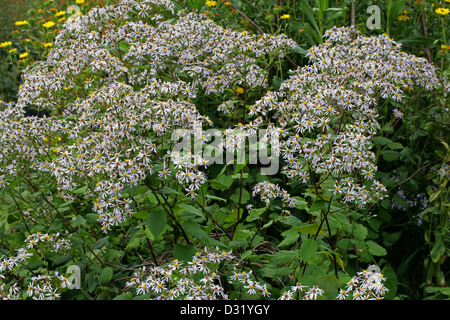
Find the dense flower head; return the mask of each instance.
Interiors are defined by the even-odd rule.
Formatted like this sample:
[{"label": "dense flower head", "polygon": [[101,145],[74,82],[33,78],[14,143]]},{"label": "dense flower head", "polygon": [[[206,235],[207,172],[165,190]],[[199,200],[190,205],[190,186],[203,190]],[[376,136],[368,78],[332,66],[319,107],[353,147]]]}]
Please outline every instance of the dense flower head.
[{"label": "dense flower head", "polygon": [[[3,186],[18,173],[16,163],[41,172],[48,172],[56,179],[59,195],[66,201],[74,200],[79,193],[90,200],[104,232],[126,220],[134,211],[135,203],[124,195],[127,188],[149,184],[149,177],[155,175],[164,181],[178,180],[188,197],[195,197],[199,188],[207,179],[202,169],[208,164],[194,155],[179,155],[169,152],[170,145],[166,143],[176,130],[185,130],[190,134],[202,134],[195,129],[198,124],[214,125],[209,118],[200,114],[192,101],[201,90],[206,94],[220,94],[244,83],[254,87],[267,85],[267,74],[258,64],[258,57],[265,55],[282,56],[296,44],[284,35],[273,36],[265,35],[258,36],[222,28],[202,13],[181,11],[174,13],[174,4],[166,0],[123,0],[116,5],[93,9],[75,21],[66,23],[55,39],[55,43],[46,60],[37,62],[25,69],[17,103],[5,105],[0,126],[5,153],[0,158],[5,165],[1,170]],[[26,117],[21,114],[29,107],[49,113],[48,118]],[[154,7],[164,8],[155,13]],[[48,22],[45,27],[53,26]]]},{"label": "dense flower head", "polygon": [[233,252],[220,250],[217,248],[205,248],[194,255],[191,261],[185,262],[175,259],[163,266],[147,268],[145,267],[134,273],[134,275],[126,285],[127,290],[134,289],[137,295],[149,294],[150,299],[161,300],[172,300],[176,299],[193,300],[208,300],[227,299],[227,295],[219,280],[219,274],[215,272],[219,263],[229,261],[234,258]]},{"label": "dense flower head", "polygon": [[285,206],[291,208],[296,206],[296,200],[290,196],[288,192],[277,185],[268,181],[264,181],[257,184],[253,187],[252,196],[258,196],[267,204],[273,199],[277,198],[281,198],[282,201]]},{"label": "dense flower head", "polygon": [[370,269],[357,272],[357,275],[353,277],[347,282],[346,287],[339,292],[337,299],[341,300],[345,300],[349,297],[353,300],[378,300],[383,299],[384,296],[389,290],[385,285],[386,278],[379,271],[369,270]]},{"label": "dense flower head", "polygon": [[[160,300],[228,300],[230,297],[225,285],[221,279],[224,272],[227,273],[228,284],[242,289],[246,296],[257,296],[268,299],[272,294],[270,285],[257,280],[252,270],[245,269],[239,263],[239,258],[229,251],[224,251],[217,248],[205,248],[194,255],[191,260],[186,262],[175,259],[162,266],[148,268],[144,267],[134,273],[133,277],[127,282],[125,290],[138,295],[147,295],[149,299]],[[297,292],[305,300],[315,300],[323,296],[325,291],[314,285],[310,287],[297,284],[281,294],[278,300],[291,300]],[[219,270],[219,264],[224,266]]]},{"label": "dense flower head", "polygon": [[[356,203],[362,207],[374,200],[382,199],[386,188],[373,178],[377,170],[372,140],[380,128],[378,121],[377,98],[388,99],[398,102],[404,100],[405,92],[421,87],[428,91],[440,84],[434,69],[426,60],[400,51],[400,46],[385,35],[369,37],[363,36],[355,28],[334,28],[326,31],[323,44],[311,48],[307,55],[312,63],[292,71],[290,77],[282,83],[279,91],[269,91],[251,107],[250,114],[257,117],[268,117],[275,120],[269,135],[278,135],[282,131],[284,139],[280,141],[279,150],[285,162],[284,172],[288,178],[307,183],[311,180],[311,169],[317,174],[333,177],[334,187],[330,191],[344,202]],[[396,112],[395,116],[400,116],[401,112]]]}]

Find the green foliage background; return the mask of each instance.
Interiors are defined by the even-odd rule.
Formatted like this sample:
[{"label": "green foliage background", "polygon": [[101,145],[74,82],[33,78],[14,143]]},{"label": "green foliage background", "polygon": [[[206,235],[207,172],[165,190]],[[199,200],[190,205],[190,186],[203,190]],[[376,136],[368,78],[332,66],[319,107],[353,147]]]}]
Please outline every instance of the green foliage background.
[{"label": "green foliage background", "polygon": [[[211,167],[207,194],[210,206],[195,205],[171,186],[155,194],[145,188],[129,189],[138,202],[152,206],[165,203],[156,210],[141,210],[126,230],[116,230],[105,236],[87,231],[96,223],[96,216],[90,212],[89,205],[82,202],[75,204],[77,212],[71,219],[71,225],[80,230],[90,244],[90,250],[80,238],[73,244],[74,255],[49,254],[44,260],[36,254],[28,266],[31,270],[51,268],[62,271],[76,260],[84,275],[85,290],[64,292],[65,299],[112,299],[118,295],[130,268],[143,262],[141,256],[153,256],[153,261],[167,262],[172,256],[181,260],[191,256],[202,244],[215,246],[220,240],[209,235],[218,232],[212,223],[183,222],[183,228],[191,238],[201,239],[200,243],[177,243],[182,236],[174,240],[166,235],[172,230],[165,212],[168,208],[178,215],[193,218],[214,215],[219,224],[235,233],[228,246],[239,253],[245,264],[261,266],[256,273],[276,290],[277,280],[293,277],[308,285],[317,284],[327,292],[334,292],[364,265],[377,264],[388,279],[390,291],[385,299],[448,299],[450,292],[447,286],[449,267],[449,232],[448,171],[438,171],[449,163],[449,100],[441,93],[411,96],[403,106],[390,101],[380,106],[380,122],[383,128],[374,141],[377,149],[378,178],[389,189],[389,198],[360,211],[348,212],[350,221],[337,214],[328,221],[334,234],[309,240],[320,233],[315,224],[306,224],[305,220],[320,204],[312,198],[307,201],[294,185],[289,191],[300,200],[292,217],[283,220],[275,209],[262,208],[239,225],[240,207],[252,202],[251,186],[267,179],[273,183],[283,183],[283,176],[265,177],[249,166]],[[299,44],[288,57],[273,62],[269,69],[271,89],[277,90],[288,75],[288,70],[307,64],[306,53],[309,48],[322,42],[324,31],[334,26],[347,26],[351,23],[352,1],[335,0],[231,1],[229,5],[222,1],[209,8],[203,0],[177,1],[177,7],[209,12],[211,18],[222,26],[254,33],[286,34]],[[386,34],[404,45],[402,50],[426,58],[434,64],[442,77],[449,76],[450,71],[450,15],[442,17],[434,13],[436,7],[450,7],[447,1],[369,1],[356,1],[355,26],[367,35]],[[48,9],[50,5],[62,10],[75,1],[32,1],[18,2],[0,0],[0,6],[5,9],[1,17],[0,42],[12,41],[21,53],[28,49],[21,40],[20,32],[11,34],[16,28],[14,21],[30,19],[39,8]],[[0,256],[23,242],[27,234],[20,212],[13,206],[2,205],[0,220]],[[0,67],[0,100],[14,101],[20,83],[19,74],[25,63],[3,51]],[[367,30],[366,22],[370,15],[366,10],[369,5],[379,5],[382,15],[381,30]],[[211,101],[199,96],[195,101],[201,113],[216,121],[219,117],[210,109]],[[38,42],[51,41],[53,36],[36,33],[32,40]],[[400,121],[391,114],[394,107],[401,108],[405,117]],[[22,197],[38,201],[39,193],[23,192]],[[37,61],[46,51],[38,47],[31,57]],[[61,227],[61,222],[55,221],[49,229],[57,232]],[[59,203],[59,212],[69,210],[67,204]],[[43,181],[40,188],[52,187],[50,182]],[[172,208],[168,205],[172,198],[179,203]],[[375,213],[375,217],[367,218],[366,212]],[[298,241],[302,243],[298,248],[290,247]],[[109,266],[96,262],[97,256]],[[397,19],[402,15],[410,19]],[[150,183],[156,187],[157,180]],[[307,265],[309,272],[303,274]]]}]

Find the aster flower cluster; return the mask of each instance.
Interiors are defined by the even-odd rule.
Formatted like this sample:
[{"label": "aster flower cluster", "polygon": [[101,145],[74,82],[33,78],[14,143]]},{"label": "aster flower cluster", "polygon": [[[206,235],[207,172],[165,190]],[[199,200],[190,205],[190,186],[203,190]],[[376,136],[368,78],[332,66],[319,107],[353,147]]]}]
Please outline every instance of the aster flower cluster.
[{"label": "aster flower cluster", "polygon": [[442,177],[449,178],[450,176],[450,165],[448,164],[442,164],[439,169],[436,169],[436,171],[439,176],[444,176]]},{"label": "aster flower cluster", "polygon": [[28,298],[30,298],[33,300],[56,300],[61,298],[60,290],[68,287],[69,283],[67,278],[55,271],[55,274],[51,275],[47,274],[43,275],[32,276],[28,285],[26,293]]},{"label": "aster flower cluster", "polygon": [[13,285],[8,286],[3,282],[5,278],[5,276],[1,274],[0,275],[0,299],[5,300],[18,300],[20,297],[20,289],[17,284],[18,283],[11,284]]},{"label": "aster flower cluster", "polygon": [[279,300],[292,300],[296,299],[305,300],[316,300],[320,297],[324,295],[324,290],[320,289],[319,287],[315,285],[311,287],[307,286],[303,286],[301,283],[297,283],[297,284],[293,286],[288,290],[283,292],[281,296],[280,295]]},{"label": "aster flower cluster", "polygon": [[250,114],[256,117],[264,117],[275,121],[269,135],[281,135],[279,150],[286,164],[283,170],[288,178],[305,183],[315,184],[318,176],[323,182],[328,176],[335,184],[331,192],[344,203],[355,203],[362,206],[382,198],[387,188],[373,178],[377,170],[372,140],[379,130],[377,103],[378,99],[391,99],[398,102],[404,100],[405,92],[420,88],[431,90],[439,81],[433,67],[424,60],[400,51],[400,45],[384,35],[371,37],[362,36],[356,29],[349,27],[335,28],[326,31],[324,43],[309,50],[308,54],[311,64],[293,71],[288,79],[282,83],[279,91],[269,91],[251,107]]},{"label": "aster flower cluster", "polygon": [[[207,94],[223,94],[226,90],[234,91],[234,85],[265,86],[267,81],[265,72],[259,65],[263,56],[281,56],[294,47],[294,42],[283,35],[275,36],[264,35],[260,36],[224,29],[201,13],[180,11],[174,15],[174,4],[167,0],[124,0],[113,6],[94,8],[75,22],[68,22],[55,39],[55,43],[46,60],[35,63],[25,69],[16,104],[4,104],[0,116],[0,139],[4,152],[0,157],[0,187],[5,187],[23,169],[49,173],[56,179],[58,195],[69,202],[80,196],[90,199],[104,232],[125,221],[134,211],[135,203],[124,195],[124,190],[141,185],[148,185],[150,176],[157,175],[163,183],[178,181],[188,197],[194,198],[198,189],[207,179],[201,168],[206,168],[206,161],[189,155],[168,152],[172,146],[169,140],[175,130],[185,129],[188,134],[200,134],[195,128],[197,124],[214,125],[209,118],[200,114],[191,100],[202,90]],[[22,112],[31,106],[35,109],[64,116],[24,117]]]},{"label": "aster flower cluster", "polygon": [[221,251],[217,248],[205,248],[194,255],[191,261],[183,262],[176,259],[164,266],[160,267],[152,267],[148,269],[144,267],[137,272],[135,272],[133,277],[126,284],[126,290],[134,288],[137,295],[143,295],[147,294],[151,299],[162,300],[172,300],[176,299],[193,300],[206,300],[227,299],[224,289],[220,282],[220,278],[217,270],[220,263],[233,259],[234,255],[228,251]]},{"label": "aster flower cluster", "polygon": [[234,284],[240,284],[247,295],[258,295],[265,298],[269,298],[271,294],[268,289],[267,285],[260,282],[256,280],[253,274],[253,270],[238,272],[236,265],[232,274],[229,278],[229,283]]},{"label": "aster flower cluster", "polygon": [[347,282],[345,289],[341,290],[336,299],[344,300],[349,297],[353,300],[379,300],[383,298],[385,294],[389,291],[383,282],[387,279],[380,272],[376,271],[365,270],[359,273]]},{"label": "aster flower cluster", "polygon": [[[272,294],[268,285],[256,280],[252,270],[244,270],[239,262],[229,263],[237,257],[232,252],[222,251],[217,248],[205,248],[196,254],[191,261],[183,262],[176,259],[163,266],[148,268],[144,267],[137,271],[126,285],[125,291],[131,290],[138,295],[148,295],[149,299],[166,300],[176,300],[180,299],[189,300],[226,300],[230,298],[226,290],[226,284],[232,285],[245,296],[259,296],[263,298],[270,298]],[[302,294],[302,299],[309,300],[315,300],[324,294],[323,290],[316,286],[309,288],[298,284],[280,296],[279,300],[291,300],[297,291]],[[225,274],[227,282],[222,284],[222,279]]]},{"label": "aster flower cluster", "polygon": [[43,233],[38,232],[29,235],[25,241],[27,244],[27,248],[30,249],[44,245],[49,246],[51,252],[58,252],[61,250],[70,250],[71,248],[70,240],[60,237],[61,233],[58,233],[51,235],[47,233],[43,234]]},{"label": "aster flower cluster", "polygon": [[289,193],[278,185],[267,181],[264,181],[257,184],[253,187],[252,196],[259,196],[267,205],[272,199],[277,198],[281,198],[283,205],[289,208],[292,208],[296,206],[296,199],[292,198]]},{"label": "aster flower cluster", "polygon": [[[0,257],[0,299],[5,300],[16,300],[30,298],[34,300],[55,300],[61,297],[58,291],[67,287],[69,283],[67,278],[57,272],[51,274],[41,275],[37,275],[30,278],[26,289],[21,288],[15,281],[11,284],[7,281],[8,272],[10,272],[20,265],[25,263],[27,259],[32,257],[33,253],[29,252],[29,246],[26,248],[21,248],[17,250],[15,255],[8,257]],[[41,236],[35,234],[27,240],[41,242],[51,238],[46,235]]]},{"label": "aster flower cluster", "polygon": [[1,256],[0,261],[0,273],[5,271],[6,270],[11,270],[21,263],[25,261],[33,255],[33,253],[29,252],[30,251],[25,248],[22,248],[18,249],[15,255],[6,258]]}]

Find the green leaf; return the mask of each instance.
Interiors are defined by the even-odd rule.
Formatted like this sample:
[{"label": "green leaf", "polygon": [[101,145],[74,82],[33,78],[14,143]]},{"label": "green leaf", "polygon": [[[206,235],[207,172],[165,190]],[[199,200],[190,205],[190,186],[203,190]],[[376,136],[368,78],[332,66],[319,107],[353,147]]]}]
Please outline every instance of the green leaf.
[{"label": "green leaf", "polygon": [[139,219],[145,220],[149,217],[150,213],[148,210],[142,210],[140,211],[134,212],[132,215],[134,218]]},{"label": "green leaf", "polygon": [[398,194],[396,194],[393,197],[393,199],[394,203],[395,203],[405,208],[408,208],[409,207],[407,202]]},{"label": "green leaf", "polygon": [[328,202],[325,201],[321,199],[316,199],[309,209],[306,211],[311,214],[313,212],[319,211],[328,206]]},{"label": "green leaf", "polygon": [[335,275],[318,275],[316,279],[317,286],[319,286],[323,291],[324,289],[325,293],[335,295],[335,293],[340,286],[341,286],[341,282],[339,281]]},{"label": "green leaf", "polygon": [[297,231],[293,230],[287,230],[287,231],[283,233],[284,239],[279,243],[277,247],[282,248],[282,247],[286,247],[291,245],[297,241],[299,237],[299,233]]},{"label": "green leaf", "polygon": [[272,78],[272,82],[276,89],[277,90],[279,89],[283,81],[283,79],[279,77],[275,76]]},{"label": "green leaf", "polygon": [[401,143],[395,142],[391,142],[387,144],[387,145],[390,149],[395,150],[403,149],[404,147]]},{"label": "green leaf", "polygon": [[285,267],[277,268],[277,267],[273,265],[268,264],[266,265],[260,269],[262,276],[271,278],[284,277],[289,275],[293,273],[293,269],[289,267]]},{"label": "green leaf", "polygon": [[[300,219],[292,215],[286,217],[282,220],[281,221],[282,223],[287,225],[290,226],[301,226],[303,223]],[[264,207],[263,209],[265,209]]]},{"label": "green leaf", "polygon": [[373,138],[373,142],[378,145],[387,145],[388,143],[392,143],[392,140],[389,139],[384,137],[378,136],[377,136]]},{"label": "green leaf", "polygon": [[311,45],[315,45],[322,42],[321,39],[320,35],[315,31],[314,31],[309,23],[305,23],[304,28],[304,33],[310,37],[310,40],[308,41]]},{"label": "green leaf", "polygon": [[422,47],[426,47],[430,48],[435,47],[435,39],[430,37],[420,36],[413,36],[397,41],[405,45],[410,46]]},{"label": "green leaf", "polygon": [[406,5],[406,1],[404,0],[396,0],[392,1],[390,0],[387,2],[388,12],[387,21],[390,26],[394,20],[401,14],[404,9]]},{"label": "green leaf", "polygon": [[174,251],[173,255],[174,259],[177,259],[181,261],[191,261],[192,259],[195,255],[198,250],[194,245],[187,245],[175,244],[174,247]]},{"label": "green leaf", "polygon": [[385,256],[387,253],[387,251],[382,247],[373,241],[369,240],[365,243],[367,244],[369,253],[375,256]]},{"label": "green leaf", "polygon": [[397,151],[391,150],[384,150],[380,152],[384,160],[389,162],[394,161],[398,159],[399,159],[401,154]]},{"label": "green leaf", "polygon": [[232,194],[230,198],[233,202],[238,203],[239,203],[239,198],[241,198],[241,204],[245,204],[249,201],[251,197],[249,192],[245,189],[242,189],[242,192],[240,196],[240,191],[239,189],[235,189],[237,190]]},{"label": "green leaf", "polygon": [[149,215],[145,223],[149,228],[151,232],[155,239],[157,238],[164,229],[166,225],[167,221],[167,218],[165,210],[161,208],[156,208],[151,210]]},{"label": "green leaf", "polygon": [[88,188],[88,186],[84,186],[82,187],[77,189],[72,192],[76,194],[81,194],[86,192]]},{"label": "green leaf", "polygon": [[344,13],[344,12],[343,8],[329,8],[325,11],[328,12],[334,12],[332,15],[327,17],[325,21],[325,24],[330,24],[328,23],[333,22],[333,20],[341,18]]},{"label": "green leaf", "polygon": [[308,208],[308,202],[303,198],[296,196],[294,198],[296,201],[296,208],[300,210],[307,210]]},{"label": "green leaf", "polygon": [[388,247],[393,245],[394,243],[398,241],[402,232],[400,231],[398,232],[392,233],[382,232],[383,244]]},{"label": "green leaf", "polygon": [[99,240],[94,244],[90,247],[93,249],[100,249],[104,247],[104,246],[107,242],[109,238],[109,236],[107,236]]},{"label": "green leaf", "polygon": [[316,252],[319,246],[316,240],[312,239],[304,239],[301,244],[300,251],[301,259],[305,262],[309,262]]},{"label": "green leaf", "polygon": [[87,275],[87,277],[88,291],[92,293],[95,289],[99,283],[98,284],[97,276],[92,272]]},{"label": "green leaf", "polygon": [[86,219],[84,219],[81,215],[77,215],[72,221],[72,226],[76,227],[77,226],[81,226],[85,224],[86,223]]},{"label": "green leaf", "polygon": [[[306,0],[301,0],[299,4],[300,7],[302,12],[304,13],[311,24],[314,28],[317,33],[317,35],[320,35],[320,31],[317,23],[315,15],[312,9]],[[318,42],[320,43],[320,39]]]},{"label": "green leaf", "polygon": [[113,275],[113,269],[110,267],[105,267],[101,272],[99,276],[99,278],[102,284],[106,284],[107,283],[112,279]]},{"label": "green leaf", "polygon": [[441,252],[442,252],[441,248],[442,244],[441,239],[442,237],[440,233],[436,231],[434,232],[435,236],[435,242],[432,249],[430,253],[430,256],[433,262],[436,263],[438,262],[441,257]]},{"label": "green leaf", "polygon": [[442,190],[440,190],[434,193],[430,196],[430,200],[428,201],[432,202],[438,197]]},{"label": "green leaf", "polygon": [[178,207],[180,207],[184,209],[184,211],[189,212],[187,213],[194,214],[196,216],[204,218],[203,212],[199,209],[193,206],[186,204],[179,204]]},{"label": "green leaf", "polygon": [[302,48],[297,44],[294,48],[293,51],[294,52],[299,54],[304,57],[306,56],[308,52],[306,52],[308,51]]},{"label": "green leaf", "polygon": [[273,278],[284,277],[285,277],[293,273],[294,270],[292,268],[288,267],[283,267],[279,268],[276,268],[273,273]]},{"label": "green leaf", "polygon": [[340,222],[342,226],[352,227],[347,216],[340,212],[337,212],[332,215],[336,218],[336,220]]},{"label": "green leaf", "polygon": [[317,223],[315,224],[311,224],[294,227],[292,229],[300,233],[304,233],[313,235],[317,235],[318,230],[320,235],[323,231],[324,230],[320,230],[319,232],[319,226],[321,226]]},{"label": "green leaf", "polygon": [[224,246],[224,244],[210,237],[208,233],[196,222],[192,220],[189,220],[182,223],[182,226],[185,232],[195,238],[196,238],[205,244],[213,246]]},{"label": "green leaf", "polygon": [[118,45],[117,47],[120,51],[124,53],[128,53],[129,48],[127,44],[125,43],[127,42],[121,41]]},{"label": "green leaf", "polygon": [[147,196],[147,198],[151,204],[158,204],[158,200],[155,195],[156,194],[150,193]]},{"label": "green leaf", "polygon": [[145,233],[143,229],[140,229],[135,233],[127,244],[126,249],[134,249],[138,248],[140,244],[142,239],[145,237]]},{"label": "green leaf", "polygon": [[339,254],[335,253],[334,252],[335,256],[336,262],[345,273],[344,261],[343,263],[343,261]]},{"label": "green leaf", "polygon": [[67,262],[68,261],[70,261],[73,257],[69,255],[64,254],[64,255],[59,256],[55,257],[54,261],[54,265],[56,266],[61,265]]},{"label": "green leaf", "polygon": [[227,200],[223,198],[207,194],[206,197],[206,198],[219,201],[226,202],[227,202]]},{"label": "green leaf", "polygon": [[368,232],[367,228],[360,224],[356,223],[354,226],[354,234],[355,238],[360,239],[358,240],[363,240],[367,237],[368,233]]},{"label": "green leaf", "polygon": [[62,204],[58,207],[58,211],[62,213],[63,212],[64,212],[68,211],[72,209],[71,204],[74,201],[69,201],[71,202],[66,202]]},{"label": "green leaf", "polygon": [[298,258],[298,251],[282,250],[281,250],[271,257],[271,259],[279,262],[283,264],[288,264]]},{"label": "green leaf", "polygon": [[386,278],[385,284],[386,286],[389,290],[386,294],[384,298],[387,300],[392,300],[396,297],[398,284],[397,276],[395,270],[390,267],[387,268],[387,269],[382,272],[384,277]]},{"label": "green leaf", "polygon": [[220,175],[220,176],[216,178],[209,181],[211,187],[216,190],[226,190],[230,188],[234,180],[232,177],[233,176],[225,175]]},{"label": "green leaf", "polygon": [[[319,10],[320,8],[320,13],[322,14],[326,12],[329,6],[328,0],[320,0],[318,4]],[[316,5],[317,7],[317,4]]]},{"label": "green leaf", "polygon": [[[224,224],[225,229],[226,228],[236,223],[238,219],[238,210],[237,208],[236,208],[231,211],[231,212],[224,220],[225,223],[226,221],[226,224]],[[240,212],[239,217],[242,218],[243,211],[242,207],[239,211]]]},{"label": "green leaf", "polygon": [[127,293],[120,295],[119,295],[112,299],[114,300],[131,300],[133,299],[133,295],[132,294],[128,292],[129,293]]},{"label": "green leaf", "polygon": [[158,193],[165,194],[170,194],[181,195],[183,194],[169,187],[165,186],[158,190],[160,192]]}]

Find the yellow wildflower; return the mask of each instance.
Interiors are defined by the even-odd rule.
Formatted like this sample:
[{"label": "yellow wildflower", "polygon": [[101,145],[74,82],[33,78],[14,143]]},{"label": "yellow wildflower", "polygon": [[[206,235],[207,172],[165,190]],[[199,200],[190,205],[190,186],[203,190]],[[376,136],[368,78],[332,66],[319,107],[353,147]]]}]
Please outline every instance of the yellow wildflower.
[{"label": "yellow wildflower", "polygon": [[290,17],[290,15],[289,14],[285,14],[280,17],[282,19],[289,19]]},{"label": "yellow wildflower", "polygon": [[1,43],[0,44],[0,48],[7,47],[7,46],[11,46],[12,44],[12,42],[7,42],[9,41]]},{"label": "yellow wildflower", "polygon": [[25,52],[21,54],[20,53],[19,58],[21,58],[22,59],[27,57],[29,54],[28,52]]},{"label": "yellow wildflower", "polygon": [[440,15],[444,16],[450,13],[450,9],[446,8],[439,8],[435,10],[435,14],[436,13]]},{"label": "yellow wildflower", "polygon": [[410,20],[410,17],[404,14],[400,15],[397,19],[400,21],[405,21]]},{"label": "yellow wildflower", "polygon": [[11,53],[18,51],[17,50],[17,48],[15,48],[8,51]]},{"label": "yellow wildflower", "polygon": [[204,3],[209,7],[212,7],[217,5],[217,1],[212,1],[208,0]]},{"label": "yellow wildflower", "polygon": [[45,23],[44,22],[43,26],[48,29],[49,28],[53,27],[55,24],[55,22],[51,21],[49,21]]},{"label": "yellow wildflower", "polygon": [[28,21],[24,20],[25,21],[16,21],[15,24],[17,26],[28,25]]},{"label": "yellow wildflower", "polygon": [[61,16],[66,14],[66,12],[64,11],[60,11],[55,14],[56,17]]},{"label": "yellow wildflower", "polygon": [[44,47],[49,48],[47,47],[52,47],[52,43],[50,42],[46,42],[42,43]]},{"label": "yellow wildflower", "polygon": [[85,0],[76,0],[76,4],[78,4],[83,5],[85,2]]},{"label": "yellow wildflower", "polygon": [[238,87],[236,90],[236,93],[240,94],[244,93],[244,89],[242,87]]}]

